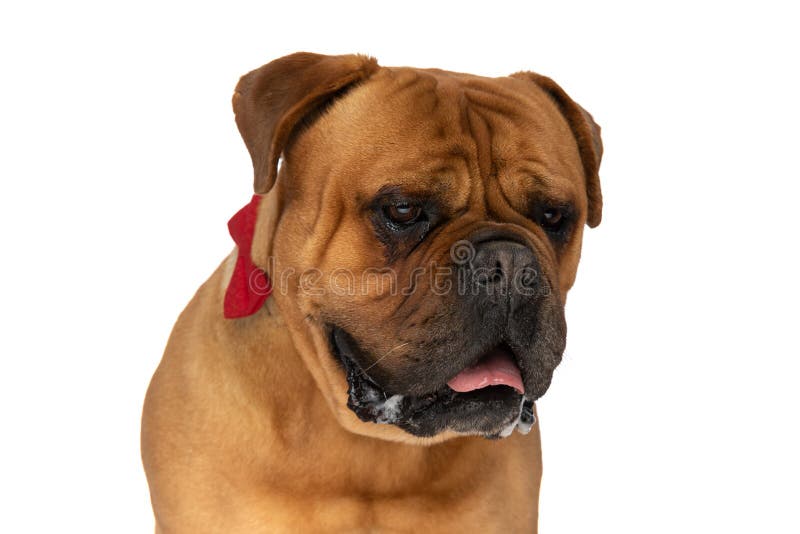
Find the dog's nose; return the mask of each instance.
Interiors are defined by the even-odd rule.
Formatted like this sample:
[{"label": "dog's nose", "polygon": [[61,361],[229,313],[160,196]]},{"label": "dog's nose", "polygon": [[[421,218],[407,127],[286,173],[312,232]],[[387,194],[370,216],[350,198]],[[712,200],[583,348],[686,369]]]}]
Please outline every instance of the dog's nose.
[{"label": "dog's nose", "polygon": [[480,243],[475,246],[475,254],[473,262],[473,275],[477,281],[483,285],[506,283],[513,280],[522,269],[534,267],[536,263],[533,253],[528,247],[516,242],[505,240],[494,240]]},{"label": "dog's nose", "polygon": [[508,240],[491,240],[475,244],[475,253],[471,266],[473,282],[495,301],[510,301],[513,309],[520,301],[520,297],[531,296],[537,287],[539,280],[539,267],[534,253],[529,247],[517,242]]}]

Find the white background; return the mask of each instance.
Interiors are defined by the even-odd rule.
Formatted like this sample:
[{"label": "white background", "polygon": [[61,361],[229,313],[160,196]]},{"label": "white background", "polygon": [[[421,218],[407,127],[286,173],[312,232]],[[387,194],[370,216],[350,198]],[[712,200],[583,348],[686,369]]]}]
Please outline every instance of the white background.
[{"label": "white background", "polygon": [[1,350],[0,532],[150,532],[153,523],[137,445],[142,398],[176,316],[231,247],[225,222],[251,196],[251,163],[234,124],[229,100],[239,75],[276,57],[299,50],[373,54],[383,65],[410,65],[500,75],[528,68],[553,77],[602,124],[606,153],[601,172],[606,202],[602,226],[586,232],[583,263],[568,305],[569,347],[551,390],[539,404],[545,456],[540,528],[544,534],[594,532],[799,532],[798,360],[797,206],[799,189],[797,15],[775,3],[692,4],[527,2],[310,4],[164,3],[6,2],[0,10],[0,112]]}]

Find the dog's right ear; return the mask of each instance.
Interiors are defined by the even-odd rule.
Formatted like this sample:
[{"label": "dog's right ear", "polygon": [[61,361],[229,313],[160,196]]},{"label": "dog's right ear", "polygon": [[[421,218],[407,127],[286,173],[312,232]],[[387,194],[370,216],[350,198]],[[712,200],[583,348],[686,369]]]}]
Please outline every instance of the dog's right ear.
[{"label": "dog's right ear", "polygon": [[277,59],[243,76],[238,83],[233,96],[233,107],[237,125],[252,159],[254,170],[254,191],[259,194],[265,194],[273,187],[276,178],[278,161],[292,133],[303,119],[355,84],[367,78],[379,69],[377,61],[373,58],[361,55],[348,55],[332,56],[301,52]]}]

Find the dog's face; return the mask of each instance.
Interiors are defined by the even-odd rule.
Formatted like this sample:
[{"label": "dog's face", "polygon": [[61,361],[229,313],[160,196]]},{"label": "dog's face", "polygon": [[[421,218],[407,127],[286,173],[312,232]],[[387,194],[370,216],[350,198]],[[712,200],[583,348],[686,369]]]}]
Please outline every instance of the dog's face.
[{"label": "dog's face", "polygon": [[[401,440],[397,430],[357,422],[388,423],[416,437],[469,434],[497,437],[530,424],[530,404],[546,392],[565,345],[564,300],[576,274],[584,223],[599,224],[601,204],[597,172],[600,156],[599,130],[589,116],[548,79],[529,73],[494,79],[430,70],[380,68],[371,60],[357,56],[296,55],[278,60],[242,78],[234,102],[238,122],[255,164],[257,192],[264,192],[277,182],[259,216],[253,258],[267,268],[276,288],[274,297],[296,338],[306,364],[343,425],[361,433]],[[285,103],[269,103],[273,100],[293,91],[300,93]],[[278,173],[277,156],[284,157]]]}]

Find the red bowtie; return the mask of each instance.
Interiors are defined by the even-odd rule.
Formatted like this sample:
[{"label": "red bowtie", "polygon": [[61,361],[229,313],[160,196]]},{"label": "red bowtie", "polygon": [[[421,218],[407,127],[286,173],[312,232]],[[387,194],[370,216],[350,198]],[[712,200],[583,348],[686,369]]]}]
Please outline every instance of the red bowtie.
[{"label": "red bowtie", "polygon": [[228,223],[229,233],[238,247],[238,255],[234,271],[226,291],[224,301],[224,317],[229,318],[238,318],[252,315],[258,311],[272,291],[272,287],[269,279],[263,270],[257,267],[252,261],[251,252],[254,230],[261,196],[255,194],[249,203],[236,213]]}]

